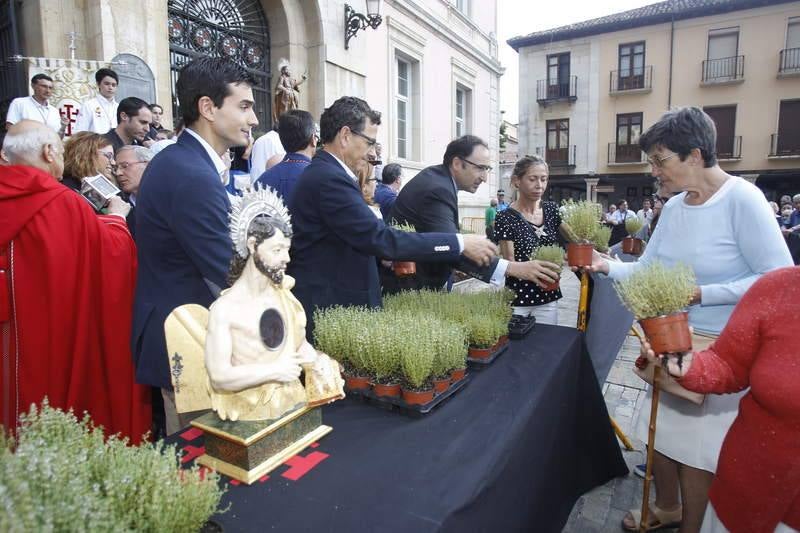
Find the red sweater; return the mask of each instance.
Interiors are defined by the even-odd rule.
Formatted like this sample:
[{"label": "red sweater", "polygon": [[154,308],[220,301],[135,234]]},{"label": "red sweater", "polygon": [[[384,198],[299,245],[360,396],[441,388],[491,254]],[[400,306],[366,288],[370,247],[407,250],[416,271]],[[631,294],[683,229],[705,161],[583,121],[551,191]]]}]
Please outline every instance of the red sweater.
[{"label": "red sweater", "polygon": [[789,267],[774,271],[760,278],[740,300],[718,340],[705,351],[695,353],[687,374],[680,382],[687,389],[703,393],[732,393],[751,387],[741,401],[738,414],[723,442],[717,472],[710,491],[710,499],[723,524],[733,533],[772,533],[780,521],[800,531],[800,355],[797,338],[800,327],[800,267]]}]

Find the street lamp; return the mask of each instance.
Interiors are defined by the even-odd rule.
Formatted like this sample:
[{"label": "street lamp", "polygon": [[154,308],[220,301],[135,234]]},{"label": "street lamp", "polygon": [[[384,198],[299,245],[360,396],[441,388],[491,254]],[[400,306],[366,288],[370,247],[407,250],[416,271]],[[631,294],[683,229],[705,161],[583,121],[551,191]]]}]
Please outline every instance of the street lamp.
[{"label": "street lamp", "polygon": [[367,15],[356,12],[349,4],[345,4],[345,49],[349,49],[349,40],[354,37],[359,30],[363,30],[369,27],[376,29],[380,26],[382,19],[380,14],[381,0],[366,0]]}]

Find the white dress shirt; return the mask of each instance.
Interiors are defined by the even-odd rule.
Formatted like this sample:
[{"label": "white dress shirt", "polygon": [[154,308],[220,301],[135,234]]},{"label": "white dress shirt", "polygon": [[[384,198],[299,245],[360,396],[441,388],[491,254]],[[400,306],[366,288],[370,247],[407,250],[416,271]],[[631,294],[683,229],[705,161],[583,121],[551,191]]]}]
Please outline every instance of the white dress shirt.
[{"label": "white dress shirt", "polygon": [[267,162],[274,156],[280,154],[286,154],[285,150],[280,141],[278,133],[271,129],[270,131],[258,138],[254,143],[251,151],[250,160],[250,172],[251,184],[255,182],[265,171]]},{"label": "white dress shirt", "polygon": [[32,96],[16,98],[10,103],[6,119],[8,123],[15,124],[22,120],[31,120],[45,124],[56,132],[60,132],[61,128],[61,121],[60,114],[57,108],[47,102],[41,104],[35,100]]},{"label": "white dress shirt", "polygon": [[100,134],[104,134],[112,129],[117,127],[117,113],[118,103],[112,98],[110,101],[100,95],[83,102],[73,129],[73,133],[83,131],[90,131]]}]

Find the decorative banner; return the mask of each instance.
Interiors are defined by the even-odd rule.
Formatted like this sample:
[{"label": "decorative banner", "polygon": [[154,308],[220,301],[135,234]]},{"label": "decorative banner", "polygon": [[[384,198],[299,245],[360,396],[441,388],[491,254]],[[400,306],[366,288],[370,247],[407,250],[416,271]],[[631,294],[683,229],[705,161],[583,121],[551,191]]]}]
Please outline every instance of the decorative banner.
[{"label": "decorative banner", "polygon": [[70,136],[82,102],[95,96],[97,91],[94,76],[95,72],[101,68],[111,66],[108,62],[92,60],[42,58],[25,57],[28,64],[28,81],[36,74],[44,73],[54,80],[54,91],[49,104],[55,105],[62,117],[66,116],[70,119],[64,136]]}]

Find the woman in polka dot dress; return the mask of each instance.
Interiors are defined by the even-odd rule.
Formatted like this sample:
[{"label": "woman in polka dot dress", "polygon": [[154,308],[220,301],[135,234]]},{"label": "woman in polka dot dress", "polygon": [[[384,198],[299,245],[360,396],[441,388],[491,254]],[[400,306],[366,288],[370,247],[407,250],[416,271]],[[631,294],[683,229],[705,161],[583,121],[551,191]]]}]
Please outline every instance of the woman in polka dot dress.
[{"label": "woman in polka dot dress", "polygon": [[[519,198],[505,210],[497,214],[495,222],[495,234],[498,239],[502,256],[509,261],[527,261],[535,249],[541,246],[558,244],[557,235],[562,229],[562,219],[556,202],[542,201],[548,182],[548,165],[542,158],[537,156],[525,156],[516,163],[511,178],[511,184],[519,190]],[[558,320],[557,300],[562,297],[560,290],[544,291],[542,287],[559,278],[560,270],[554,263],[538,261],[541,275],[536,283],[531,282],[508,276],[505,285],[516,292],[516,297],[513,303],[514,315],[535,316],[537,323],[557,324]]]}]

